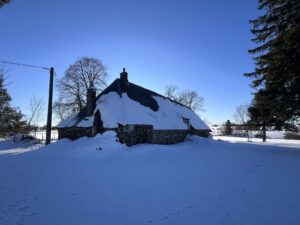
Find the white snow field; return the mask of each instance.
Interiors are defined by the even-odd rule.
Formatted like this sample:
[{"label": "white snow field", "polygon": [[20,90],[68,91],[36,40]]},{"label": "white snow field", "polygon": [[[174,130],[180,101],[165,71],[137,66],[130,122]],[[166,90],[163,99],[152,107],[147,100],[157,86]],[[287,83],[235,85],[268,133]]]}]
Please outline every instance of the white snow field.
[{"label": "white snow field", "polygon": [[256,144],[265,145],[276,146],[289,147],[296,148],[300,148],[300,140],[294,140],[279,138],[267,138],[266,142],[262,142],[262,138],[253,138],[249,139],[251,140],[249,143],[247,137],[243,137],[227,136],[213,136],[213,139],[217,140],[221,140],[226,141],[233,143],[241,143]]},{"label": "white snow field", "polygon": [[[48,146],[18,154],[8,153],[0,155],[0,225],[142,225],[163,224],[176,225],[220,225],[224,224],[235,225],[296,225],[300,223],[300,149],[284,147],[225,142],[191,136],[186,142],[169,146],[144,144],[133,146],[129,148],[116,142],[114,132],[109,132],[92,138],[82,138],[75,141],[61,140]],[[10,150],[13,146],[2,145],[0,152]]]}]

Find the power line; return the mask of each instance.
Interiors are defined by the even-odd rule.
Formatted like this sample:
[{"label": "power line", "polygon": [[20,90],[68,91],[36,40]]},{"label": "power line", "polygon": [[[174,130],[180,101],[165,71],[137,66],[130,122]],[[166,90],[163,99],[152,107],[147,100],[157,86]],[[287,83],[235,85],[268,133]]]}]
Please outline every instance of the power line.
[{"label": "power line", "polygon": [[32,65],[20,63],[12,62],[1,60],[0,59],[0,63],[9,64],[21,66],[35,68],[43,69],[48,70],[50,70],[50,68],[39,66]]},{"label": "power line", "polygon": [[54,70],[54,68],[53,67],[49,68],[45,67],[32,65],[19,63],[0,60],[0,63],[10,64],[19,66],[35,68],[42,69],[46,70],[50,72],[50,76],[49,91],[48,109],[47,120],[46,140],[46,145],[51,143],[51,136],[52,118],[52,107],[53,89]]}]

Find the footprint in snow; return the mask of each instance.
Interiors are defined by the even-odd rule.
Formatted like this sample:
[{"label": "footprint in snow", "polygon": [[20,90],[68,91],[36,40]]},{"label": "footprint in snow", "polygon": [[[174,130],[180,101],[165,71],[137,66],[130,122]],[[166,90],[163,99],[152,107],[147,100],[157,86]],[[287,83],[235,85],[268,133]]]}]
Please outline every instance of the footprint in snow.
[{"label": "footprint in snow", "polygon": [[166,220],[170,217],[167,216],[165,216],[159,219],[162,221],[162,220]]},{"label": "footprint in snow", "polygon": [[18,204],[12,203],[11,203],[7,205],[8,207],[15,208],[17,205],[18,207]]},{"label": "footprint in snow", "polygon": [[78,194],[75,192],[69,192],[68,194],[72,196],[74,196]]},{"label": "footprint in snow", "polygon": [[180,214],[184,212],[184,210],[179,210],[178,209],[177,214]]},{"label": "footprint in snow", "polygon": [[19,208],[19,211],[23,211],[29,209],[31,207],[27,206],[23,206]]},{"label": "footprint in snow", "polygon": [[246,169],[245,172],[250,173],[254,172],[253,171],[253,169]]},{"label": "footprint in snow", "polygon": [[224,220],[222,222],[223,225],[232,224],[232,217],[230,213],[226,213],[225,216]]},{"label": "footprint in snow", "polygon": [[27,217],[31,217],[35,215],[37,213],[33,212],[29,212],[27,213],[22,215],[22,216]]}]

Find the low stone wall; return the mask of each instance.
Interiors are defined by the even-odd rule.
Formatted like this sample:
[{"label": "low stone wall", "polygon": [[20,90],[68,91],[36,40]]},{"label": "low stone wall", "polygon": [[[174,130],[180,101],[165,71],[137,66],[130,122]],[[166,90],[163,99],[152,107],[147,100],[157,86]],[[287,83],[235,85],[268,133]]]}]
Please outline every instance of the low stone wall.
[{"label": "low stone wall", "polygon": [[198,130],[192,129],[190,132],[191,135],[195,135],[203,137],[208,137],[209,136],[211,131],[209,130]]},{"label": "low stone wall", "polygon": [[153,132],[152,139],[150,143],[155,144],[173,144],[181,142],[183,142],[189,132],[189,130],[153,130]]},{"label": "low stone wall", "polygon": [[116,132],[120,142],[123,143],[124,143],[128,146],[135,145],[133,144],[147,143],[151,143],[153,128],[153,126],[151,125],[127,125],[125,126],[119,125]]},{"label": "low stone wall", "polygon": [[137,144],[143,143],[160,144],[173,144],[183,142],[188,134],[196,135],[205,137],[209,137],[209,130],[154,130],[152,125],[127,125],[125,126],[119,125],[119,127],[115,130],[119,139],[121,143],[125,143],[128,147]]},{"label": "low stone wall", "polygon": [[93,128],[91,127],[71,127],[69,128],[58,128],[58,139],[67,138],[74,140],[80,138],[84,136],[88,136],[89,137],[94,136],[93,133]]},{"label": "low stone wall", "polygon": [[74,140],[84,136],[90,137],[95,135],[100,132],[101,133],[106,131],[111,130],[115,131],[120,142],[124,143],[128,146],[132,146],[132,145],[144,143],[159,144],[173,144],[183,142],[188,134],[201,136],[204,137],[208,137],[211,131],[207,130],[197,130],[193,129],[189,130],[154,130],[152,125],[119,125],[118,128],[114,128],[110,129],[105,128],[100,130],[95,127],[80,127],[62,128],[58,128],[58,139],[64,138],[68,138]]}]

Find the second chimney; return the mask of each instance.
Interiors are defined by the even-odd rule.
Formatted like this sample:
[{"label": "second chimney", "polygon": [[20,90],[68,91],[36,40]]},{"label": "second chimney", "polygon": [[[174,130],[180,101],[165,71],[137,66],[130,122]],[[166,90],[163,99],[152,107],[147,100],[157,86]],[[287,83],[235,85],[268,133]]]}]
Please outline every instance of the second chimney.
[{"label": "second chimney", "polygon": [[120,79],[123,81],[128,82],[128,74],[125,70],[125,68],[123,68],[123,72],[121,73],[120,74]]},{"label": "second chimney", "polygon": [[91,83],[89,88],[87,90],[87,99],[86,112],[86,116],[92,116],[96,106],[96,90],[93,85],[93,83]]}]

